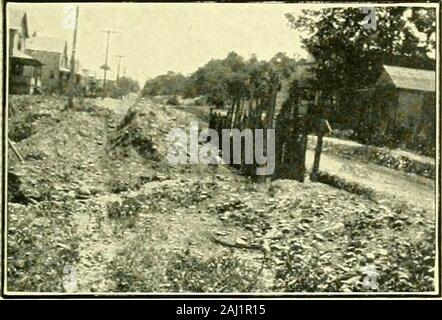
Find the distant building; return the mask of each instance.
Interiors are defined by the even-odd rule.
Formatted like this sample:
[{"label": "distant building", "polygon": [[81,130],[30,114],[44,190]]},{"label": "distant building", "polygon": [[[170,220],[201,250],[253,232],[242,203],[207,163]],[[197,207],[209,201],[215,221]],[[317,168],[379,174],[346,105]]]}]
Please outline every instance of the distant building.
[{"label": "distant building", "polygon": [[26,51],[27,40],[29,37],[29,30],[26,12],[18,10],[10,10],[8,12],[8,16],[7,20],[9,36],[9,46],[8,50],[9,58],[9,93],[14,94],[31,94],[37,92],[41,85],[41,70],[42,62],[32,56],[27,54]]},{"label": "distant building", "polygon": [[84,93],[85,96],[92,97],[96,97],[99,86],[99,81],[97,78],[97,73],[94,71],[86,69],[82,69],[82,81],[81,79],[82,86]]},{"label": "distant building", "polygon": [[435,71],[384,65],[382,74],[375,85],[375,101],[371,105],[378,109],[377,113],[381,118],[379,129],[386,133],[391,133],[399,137],[402,144],[419,146],[435,138],[436,104],[435,96],[436,80]]},{"label": "distant building", "polygon": [[63,93],[67,90],[70,74],[70,69],[67,48],[67,42],[61,39],[38,36],[35,35],[29,39],[26,51],[29,54],[35,57],[44,63],[41,74],[42,87],[44,91],[55,93]]},{"label": "distant building", "polygon": [[[401,67],[384,64],[380,66],[381,72],[377,81],[367,88],[354,91],[347,99],[347,104],[350,100],[355,106],[363,106],[365,112],[359,113],[358,107],[353,114],[349,113],[343,114],[339,113],[339,106],[343,101],[343,97],[336,94],[327,97],[320,97],[320,101],[327,106],[328,116],[333,116],[335,120],[340,120],[348,126],[358,129],[367,139],[370,144],[379,141],[383,144],[392,139],[394,144],[421,150],[434,145],[436,134],[436,114],[435,109],[436,105],[435,94],[436,78],[435,71],[422,69]],[[314,57],[310,55],[307,59],[298,63],[291,80],[296,80],[298,89],[301,94],[298,108],[302,109],[303,105],[309,106],[309,113],[317,115],[319,111],[315,109],[318,92],[311,90],[310,83],[315,77],[312,68],[316,63]],[[285,91],[283,86],[282,95],[287,96],[288,86]]]}]

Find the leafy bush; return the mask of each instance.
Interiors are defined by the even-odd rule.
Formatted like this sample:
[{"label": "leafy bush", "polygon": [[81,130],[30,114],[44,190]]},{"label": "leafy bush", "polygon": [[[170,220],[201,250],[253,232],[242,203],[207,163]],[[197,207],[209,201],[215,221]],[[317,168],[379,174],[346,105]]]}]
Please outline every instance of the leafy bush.
[{"label": "leafy bush", "polygon": [[395,238],[390,245],[387,263],[383,263],[380,275],[379,282],[383,284],[384,291],[406,292],[415,291],[423,292],[435,290],[434,284],[435,248],[435,232],[424,233],[424,237],[418,241],[411,242]]},{"label": "leafy bush", "polygon": [[176,94],[185,95],[187,83],[187,78],[181,74],[177,74],[173,72],[168,72],[167,74],[161,75],[153,79],[147,80],[142,91],[142,96],[148,96],[171,95]]},{"label": "leafy bush", "polygon": [[[362,161],[368,161],[383,166],[397,170],[399,170],[432,179],[435,179],[436,169],[434,164],[414,160],[402,155],[395,155],[390,150],[371,146],[351,146],[340,144],[328,143],[324,140],[324,147],[323,151],[327,153],[343,155],[356,158]],[[309,148],[313,148],[314,145],[310,139],[309,144]]]},{"label": "leafy bush", "polygon": [[178,95],[186,98],[194,98],[200,96],[204,96],[208,104],[221,108],[232,103],[252,97],[256,99],[266,99],[273,92],[275,85],[279,86],[279,77],[288,79],[293,72],[297,62],[283,53],[278,53],[268,61],[260,61],[253,55],[248,61],[235,52],[230,52],[225,59],[213,59],[201,67],[188,77],[173,72],[169,72],[152,79],[147,80],[143,89],[143,96],[155,97],[161,95]]},{"label": "leafy bush", "polygon": [[[347,218],[342,227],[342,235],[338,240],[340,250],[324,249],[324,242],[306,244],[303,238],[291,238],[289,248],[281,252],[279,258],[281,265],[276,268],[275,279],[273,290],[292,292],[368,292],[372,291],[385,292],[427,292],[434,291],[435,241],[434,231],[428,232],[428,228],[402,230],[397,226],[404,225],[410,214],[409,210],[401,217],[401,212],[407,208],[397,208],[392,212],[377,212],[376,215],[367,213],[362,217],[356,216]],[[384,242],[379,240],[377,236],[372,238],[379,226],[390,229],[391,237]],[[373,279],[376,285],[372,287],[363,286],[367,279],[367,267],[372,267],[378,275]],[[434,230],[434,223],[430,229]]]},{"label": "leafy bush", "polygon": [[273,289],[277,291],[294,292],[299,292],[340,291],[341,284],[342,276],[338,276],[338,274],[329,268],[326,268],[327,262],[321,256],[317,250],[312,250],[308,252],[302,252],[297,244],[293,244],[286,254],[283,268],[278,268],[275,277],[275,286]]},{"label": "leafy bush", "polygon": [[337,176],[333,175],[323,172],[319,172],[317,176],[318,182],[324,183],[334,187],[340,189],[344,190],[348,192],[363,196],[369,199],[373,199],[375,195],[374,191],[371,188],[365,187],[355,182],[350,182]]},{"label": "leafy bush", "polygon": [[217,257],[206,259],[199,255],[191,254],[188,250],[180,252],[164,252],[152,246],[146,247],[142,240],[133,241],[118,253],[117,257],[113,260],[109,269],[116,284],[115,290],[125,292],[160,292],[164,291],[171,292],[249,292],[253,290],[260,272],[260,268],[252,265],[249,261],[243,260],[231,253]]},{"label": "leafy bush", "polygon": [[170,260],[167,268],[166,275],[169,281],[173,283],[172,290],[179,292],[185,291],[188,292],[249,292],[254,290],[257,278],[260,273],[259,267],[253,266],[250,262],[243,260],[232,253],[215,257],[211,257],[207,260],[198,256],[192,255],[187,251],[184,253],[178,253],[174,258]]}]

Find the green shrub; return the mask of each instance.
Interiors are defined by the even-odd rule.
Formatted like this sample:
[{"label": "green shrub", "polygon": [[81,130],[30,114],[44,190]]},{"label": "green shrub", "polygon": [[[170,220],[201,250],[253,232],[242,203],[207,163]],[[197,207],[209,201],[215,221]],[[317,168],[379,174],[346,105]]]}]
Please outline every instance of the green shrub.
[{"label": "green shrub", "polygon": [[344,190],[351,193],[363,196],[369,199],[373,200],[375,196],[373,189],[363,186],[355,182],[350,182],[337,176],[333,175],[323,172],[319,172],[317,176],[317,181],[322,183],[327,184],[336,188]]},{"label": "green shrub", "polygon": [[407,292],[416,291],[420,292],[433,291],[435,288],[434,278],[435,254],[435,234],[433,230],[431,232],[425,233],[424,238],[413,242],[395,238],[395,241],[391,241],[388,252],[388,262],[382,264],[382,269],[380,273],[379,282],[383,284],[383,291]]}]

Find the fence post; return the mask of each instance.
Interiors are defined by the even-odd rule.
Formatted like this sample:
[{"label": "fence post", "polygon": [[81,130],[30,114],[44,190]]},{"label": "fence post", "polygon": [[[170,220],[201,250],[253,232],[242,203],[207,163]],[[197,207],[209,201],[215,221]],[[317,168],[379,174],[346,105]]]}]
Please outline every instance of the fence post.
[{"label": "fence post", "polygon": [[310,176],[310,180],[314,182],[316,182],[318,177],[320,158],[323,144],[323,132],[319,130],[317,137],[317,141],[315,149],[314,161],[312,171]]}]

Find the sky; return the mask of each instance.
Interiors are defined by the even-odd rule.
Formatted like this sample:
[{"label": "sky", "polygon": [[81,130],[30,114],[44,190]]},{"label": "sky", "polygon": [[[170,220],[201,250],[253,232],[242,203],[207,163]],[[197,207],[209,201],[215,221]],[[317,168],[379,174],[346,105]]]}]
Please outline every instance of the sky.
[{"label": "sky", "polygon": [[253,53],[260,59],[267,60],[279,52],[284,52],[289,56],[306,57],[307,53],[302,47],[300,33],[290,28],[284,15],[289,12],[298,15],[304,7],[340,6],[322,3],[312,4],[259,3],[79,3],[8,3],[8,9],[18,8],[27,12],[30,34],[36,31],[38,35],[58,38],[66,40],[70,49],[73,37],[73,30],[64,26],[70,15],[69,10],[79,5],[79,20],[76,57],[80,62],[82,68],[96,71],[101,78],[104,72],[99,68],[104,64],[106,47],[106,30],[115,31],[110,38],[108,79],[116,79],[118,55],[123,55],[121,73],[136,79],[143,85],[145,80],[171,71],[189,74],[212,59],[225,58],[229,52],[234,51],[248,59]]},{"label": "sky", "polygon": [[[284,52],[291,57],[295,54],[303,57],[307,54],[302,48],[301,41],[298,33],[290,28],[284,15],[288,12],[299,12],[300,7],[293,4],[266,4],[166,3],[159,4],[149,3],[80,3],[76,58],[80,60],[82,68],[95,70],[102,76],[100,66],[104,64],[106,47],[106,35],[102,30],[112,30],[118,32],[110,36],[109,63],[111,70],[108,74],[108,78],[115,79],[118,62],[117,55],[124,55],[120,72],[137,79],[142,85],[146,79],[171,71],[189,74],[213,58],[224,58],[229,52],[234,51],[247,58],[254,54],[260,59],[268,59],[280,52]],[[27,11],[30,34],[37,31],[37,35],[53,37],[67,40],[70,48],[73,37],[73,30],[63,26],[63,21],[67,21],[72,3],[8,3],[8,9],[15,8]]]}]

